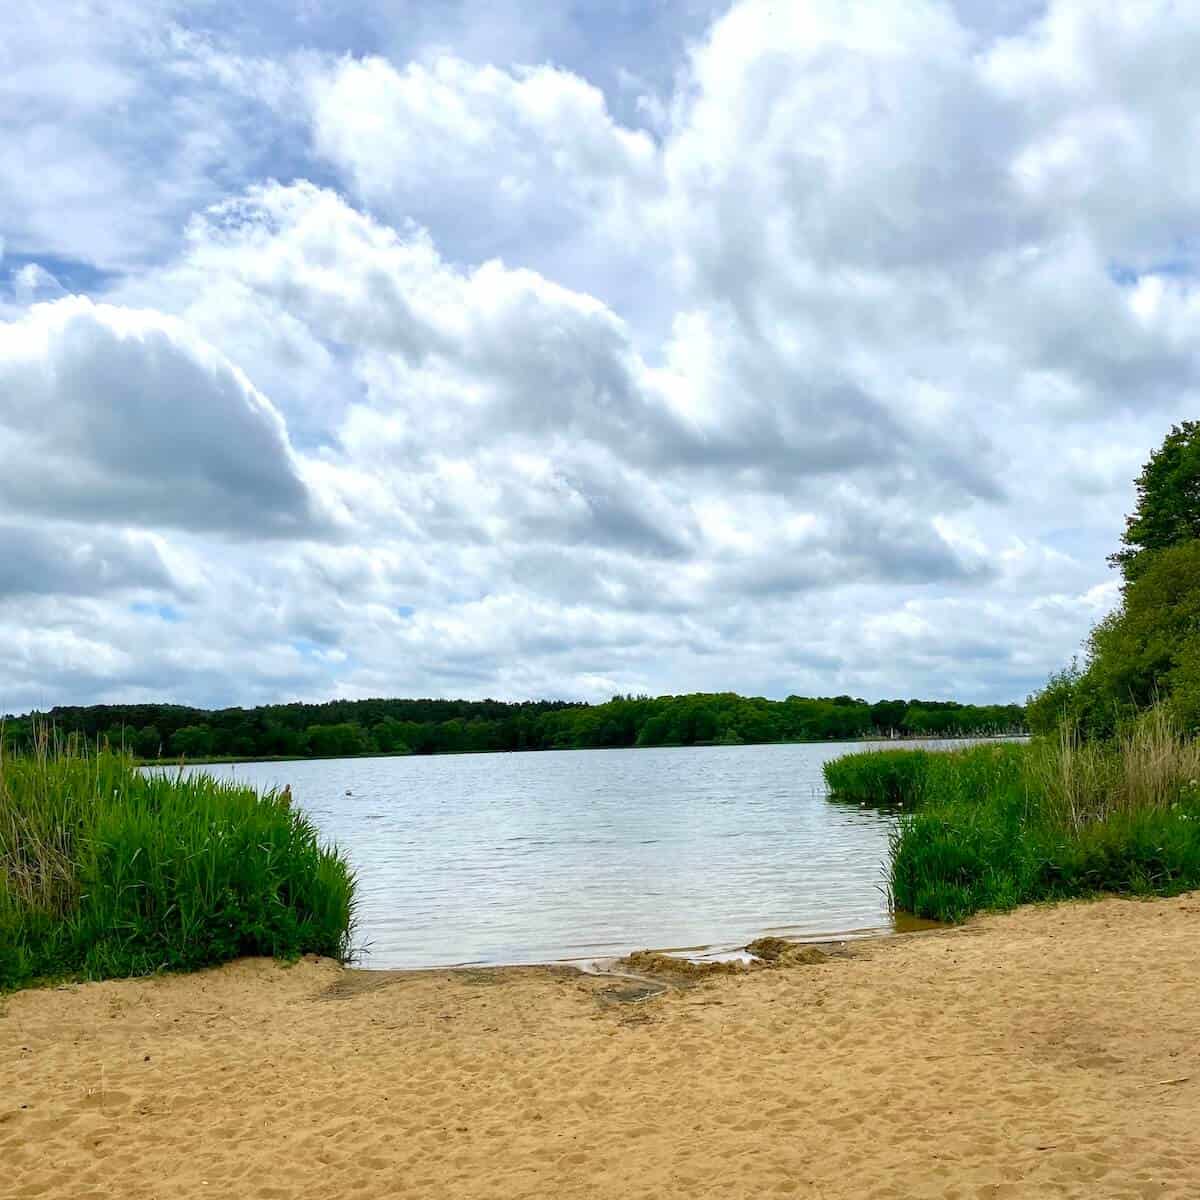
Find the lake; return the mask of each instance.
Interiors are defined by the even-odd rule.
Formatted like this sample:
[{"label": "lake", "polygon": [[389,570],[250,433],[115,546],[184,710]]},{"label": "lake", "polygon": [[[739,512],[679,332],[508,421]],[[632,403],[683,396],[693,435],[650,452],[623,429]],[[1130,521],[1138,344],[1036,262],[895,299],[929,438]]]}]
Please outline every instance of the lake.
[{"label": "lake", "polygon": [[889,931],[892,926],[882,888],[893,817],[870,809],[829,802],[820,770],[824,761],[867,745],[834,743],[349,759],[222,765],[198,768],[264,788],[290,783],[296,803],[347,853],[360,880],[357,944],[365,950],[360,965],[378,968],[414,968],[463,964],[515,964],[614,956],[639,948],[735,947],[766,933],[817,939]]}]

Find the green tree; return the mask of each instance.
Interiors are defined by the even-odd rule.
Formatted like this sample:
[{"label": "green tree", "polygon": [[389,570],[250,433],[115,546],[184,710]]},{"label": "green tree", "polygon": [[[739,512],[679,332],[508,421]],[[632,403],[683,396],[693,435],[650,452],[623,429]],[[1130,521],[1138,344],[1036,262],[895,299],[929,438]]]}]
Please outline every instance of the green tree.
[{"label": "green tree", "polygon": [[137,756],[141,758],[158,758],[164,743],[158,728],[153,725],[146,725],[133,736],[133,748]]},{"label": "green tree", "polygon": [[361,726],[353,723],[340,723],[331,725],[313,725],[308,728],[308,739],[311,751],[315,756],[344,756],[365,753],[369,748],[368,738]]},{"label": "green tree", "polygon": [[711,706],[694,706],[690,715],[690,742],[695,743],[707,743],[715,740],[718,732],[718,719],[716,711]]},{"label": "green tree", "polygon": [[405,725],[391,717],[387,717],[373,727],[372,732],[376,745],[383,753],[406,753],[409,749],[405,736]]},{"label": "green tree", "polygon": [[211,729],[206,725],[186,726],[176,731],[170,740],[170,747],[173,754],[185,757],[204,757],[212,754],[213,738]]},{"label": "green tree", "polygon": [[[1195,539],[1147,553],[1140,560],[1137,577],[1125,585],[1122,606],[1097,625],[1090,638],[1091,659],[1088,685],[1117,719],[1163,700],[1170,700],[1178,686],[1188,687],[1200,637],[1200,540]],[[1093,723],[1103,728],[1106,723],[1093,717]]]},{"label": "green tree", "polygon": [[132,743],[134,731],[125,725],[112,725],[100,732],[100,741],[116,752],[127,752],[133,749]]},{"label": "green tree", "polygon": [[900,729],[908,706],[906,701],[900,700],[882,700],[870,706],[871,722],[876,729],[885,733]]},{"label": "green tree", "polygon": [[1147,553],[1165,549],[1200,537],[1200,421],[1186,421],[1173,427],[1161,446],[1152,454],[1136,481],[1138,499],[1135,511],[1127,519],[1122,541],[1125,547],[1110,557],[1110,563],[1119,566],[1127,580],[1136,579],[1143,569]]},{"label": "green tree", "polygon": [[6,752],[31,749],[33,742],[33,730],[31,722],[18,719],[6,718],[0,722],[0,747]]},{"label": "green tree", "polygon": [[1176,654],[1169,674],[1170,696],[1169,707],[1181,730],[1194,735],[1200,735],[1200,637],[1193,636]]}]

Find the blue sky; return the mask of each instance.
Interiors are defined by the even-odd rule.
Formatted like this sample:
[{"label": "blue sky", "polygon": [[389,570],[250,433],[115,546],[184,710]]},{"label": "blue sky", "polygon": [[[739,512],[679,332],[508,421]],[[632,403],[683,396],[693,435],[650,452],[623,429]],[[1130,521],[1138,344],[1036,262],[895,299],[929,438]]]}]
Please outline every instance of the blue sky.
[{"label": "blue sky", "polygon": [[0,709],[137,698],[216,704],[364,695],[567,696],[696,690],[1018,700],[1071,656],[1117,595],[1108,567],[1141,463],[1174,421],[1195,415],[1197,394],[1196,212],[1200,211],[1200,19],[1185,6],[1145,0],[1109,12],[1083,0],[665,3],[233,4],[110,0],[25,8],[0,17],[0,511],[0,634],[11,649]]}]

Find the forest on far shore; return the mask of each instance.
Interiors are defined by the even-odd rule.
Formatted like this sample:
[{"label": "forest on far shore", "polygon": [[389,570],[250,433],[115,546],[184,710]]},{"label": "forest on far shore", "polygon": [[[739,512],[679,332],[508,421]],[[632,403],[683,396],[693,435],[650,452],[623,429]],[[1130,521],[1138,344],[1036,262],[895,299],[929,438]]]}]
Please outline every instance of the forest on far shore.
[{"label": "forest on far shore", "polygon": [[29,748],[39,727],[51,727],[59,734],[79,734],[123,748],[144,759],[178,759],[341,756],[378,753],[414,754],[757,743],[882,737],[961,736],[1020,733],[1025,729],[1025,708],[1020,705],[981,706],[945,701],[895,699],[871,703],[845,695],[829,698],[790,697],[779,701],[726,693],[675,696],[619,696],[599,705],[561,701],[502,702],[493,700],[397,699],[341,700],[210,710],[167,704],[64,706],[3,720],[4,747]]}]

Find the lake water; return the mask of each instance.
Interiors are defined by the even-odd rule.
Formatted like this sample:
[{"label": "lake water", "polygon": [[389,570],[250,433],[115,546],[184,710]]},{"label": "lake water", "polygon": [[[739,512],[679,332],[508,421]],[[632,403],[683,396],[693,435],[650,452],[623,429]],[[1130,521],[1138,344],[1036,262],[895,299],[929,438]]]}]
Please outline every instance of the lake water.
[{"label": "lake water", "polygon": [[295,801],[347,853],[358,875],[360,902],[356,942],[365,952],[360,965],[379,968],[413,968],[471,963],[510,964],[605,957],[641,948],[735,947],[766,933],[818,939],[885,931],[892,927],[882,887],[892,816],[828,801],[820,769],[828,759],[866,746],[839,743],[328,760],[224,765],[201,768],[263,788],[290,783]]}]

